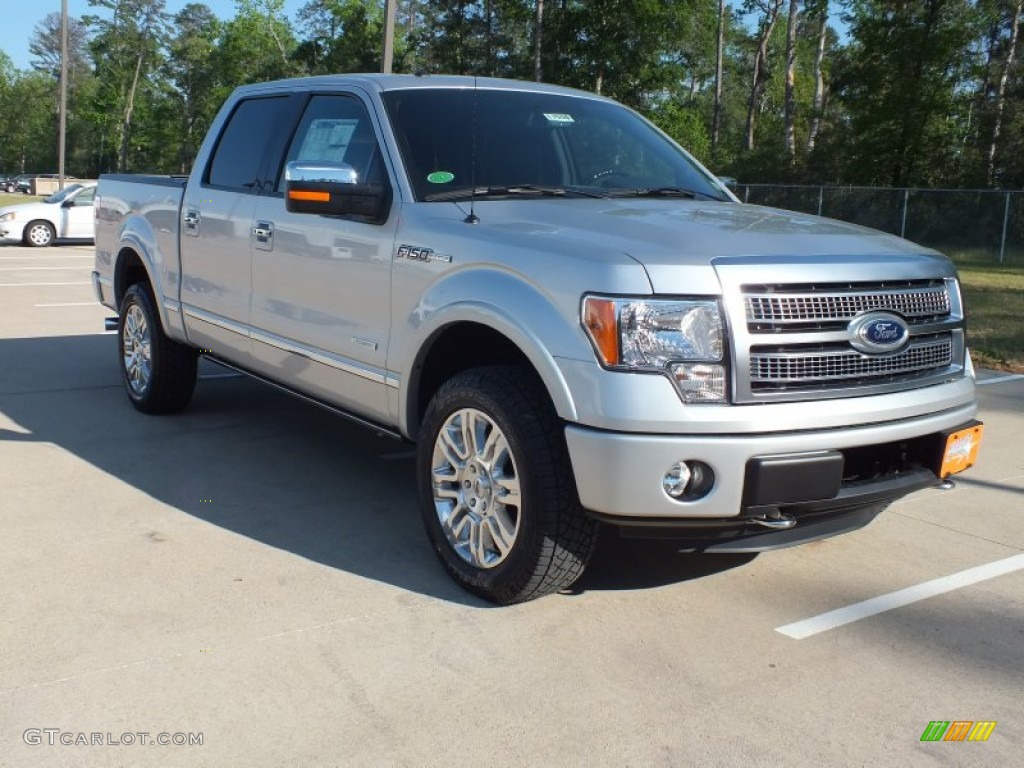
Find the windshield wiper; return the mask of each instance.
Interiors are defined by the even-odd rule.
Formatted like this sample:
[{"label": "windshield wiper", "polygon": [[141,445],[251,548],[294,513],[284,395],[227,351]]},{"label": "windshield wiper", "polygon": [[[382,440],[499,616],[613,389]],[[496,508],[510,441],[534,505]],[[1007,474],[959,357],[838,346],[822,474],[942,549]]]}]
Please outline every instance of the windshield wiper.
[{"label": "windshield wiper", "polygon": [[603,193],[596,192],[578,188],[527,184],[514,184],[516,185],[467,187],[453,189],[428,195],[423,198],[427,202],[464,200],[474,198],[478,199],[532,196],[568,197],[577,196],[599,198],[606,197]]},{"label": "windshield wiper", "polygon": [[721,201],[724,199],[714,195],[678,187],[659,187],[655,188],[634,188],[612,189],[607,192],[609,197],[658,197],[673,198],[704,199]]}]

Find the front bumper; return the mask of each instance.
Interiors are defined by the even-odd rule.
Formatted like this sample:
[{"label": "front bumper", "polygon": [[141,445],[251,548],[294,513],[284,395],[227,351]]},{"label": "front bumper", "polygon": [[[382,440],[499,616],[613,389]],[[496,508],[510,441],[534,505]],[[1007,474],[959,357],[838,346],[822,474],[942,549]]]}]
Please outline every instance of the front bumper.
[{"label": "front bumper", "polygon": [[[976,408],[971,404],[930,416],[854,428],[748,435],[658,435],[609,432],[572,425],[566,426],[566,436],[581,504],[596,516],[622,526],[700,528],[707,530],[749,528],[755,518],[781,514],[805,521],[842,517],[856,511],[876,510],[909,493],[939,483],[932,456],[941,456],[943,435],[972,421]],[[702,461],[713,470],[716,479],[710,491],[699,499],[682,501],[669,497],[661,483],[671,464],[680,461]]]},{"label": "front bumper", "polygon": [[0,242],[22,242],[25,224],[25,222],[16,221],[0,222]]}]

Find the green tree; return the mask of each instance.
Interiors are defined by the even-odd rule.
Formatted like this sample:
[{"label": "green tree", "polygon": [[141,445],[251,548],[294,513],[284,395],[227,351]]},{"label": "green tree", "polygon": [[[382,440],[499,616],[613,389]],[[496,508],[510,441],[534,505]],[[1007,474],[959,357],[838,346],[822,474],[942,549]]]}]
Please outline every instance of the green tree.
[{"label": "green tree", "polygon": [[897,186],[937,184],[948,179],[956,148],[963,101],[959,89],[965,79],[971,41],[976,38],[976,18],[974,5],[966,0],[905,0],[896,4],[879,0],[852,0],[849,13],[850,48],[843,61],[844,68],[835,92],[848,116],[846,135],[830,143],[848,172],[848,181]]},{"label": "green tree", "polygon": [[221,81],[215,54],[222,25],[207,5],[190,2],[173,19],[175,34],[168,40],[167,55],[163,73],[167,81],[168,97],[177,108],[170,121],[179,127],[173,143],[179,150],[176,164],[178,172],[184,173],[191,168],[197,149],[220,105],[218,98]]},{"label": "green tree", "polygon": [[302,65],[293,58],[298,44],[291,24],[284,12],[284,0],[236,0],[237,10],[235,17],[225,23],[214,60],[222,81],[219,98],[224,99],[234,87],[244,84],[291,77],[302,73]]},{"label": "green tree", "polygon": [[[381,65],[384,18],[382,5],[374,0],[310,0],[299,12],[299,31],[305,33],[305,39],[299,44],[296,56],[310,74],[380,71]],[[394,68],[401,69],[404,47],[400,38]]]},{"label": "green tree", "polygon": [[150,75],[160,67],[162,60],[161,46],[167,34],[167,19],[165,11],[165,0],[88,0],[91,6],[108,10],[112,16],[89,16],[83,20],[96,31],[91,47],[96,69],[96,74],[103,86],[97,93],[101,102],[96,113],[119,116],[113,126],[114,142],[118,149],[116,167],[119,172],[127,171],[129,163],[134,113],[140,89],[151,88]]}]

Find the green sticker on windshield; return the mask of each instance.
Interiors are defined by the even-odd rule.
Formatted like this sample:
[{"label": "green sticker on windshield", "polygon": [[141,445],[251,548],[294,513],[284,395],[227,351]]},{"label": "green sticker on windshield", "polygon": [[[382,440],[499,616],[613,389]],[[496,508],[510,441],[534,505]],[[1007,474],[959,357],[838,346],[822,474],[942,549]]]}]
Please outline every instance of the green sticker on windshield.
[{"label": "green sticker on windshield", "polygon": [[427,177],[428,182],[435,184],[443,184],[451,182],[455,177],[451,172],[443,171],[437,171],[429,174]]}]

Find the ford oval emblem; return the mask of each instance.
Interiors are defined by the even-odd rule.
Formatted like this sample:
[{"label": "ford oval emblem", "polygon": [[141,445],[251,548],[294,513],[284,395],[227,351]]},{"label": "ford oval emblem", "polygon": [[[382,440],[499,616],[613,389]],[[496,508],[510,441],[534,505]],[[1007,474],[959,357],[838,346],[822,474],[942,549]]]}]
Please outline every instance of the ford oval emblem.
[{"label": "ford oval emblem", "polygon": [[903,319],[891,313],[878,312],[862,315],[854,319],[848,326],[851,346],[864,353],[882,353],[896,351],[904,345],[909,337],[909,328]]}]

